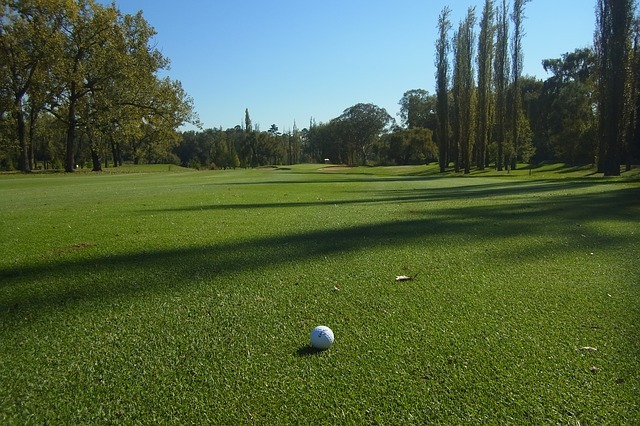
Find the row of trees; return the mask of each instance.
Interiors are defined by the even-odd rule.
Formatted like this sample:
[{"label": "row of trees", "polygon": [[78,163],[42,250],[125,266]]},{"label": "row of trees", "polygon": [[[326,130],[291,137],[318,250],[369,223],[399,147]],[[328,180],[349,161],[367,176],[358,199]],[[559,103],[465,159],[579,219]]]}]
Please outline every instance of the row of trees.
[{"label": "row of trees", "polygon": [[182,166],[197,168],[219,168],[254,167],[271,164],[290,164],[313,161],[307,157],[302,158],[302,145],[308,134],[307,128],[300,132],[294,124],[292,131],[281,133],[276,125],[272,125],[268,131],[264,132],[252,125],[249,111],[245,109],[245,120],[244,125],[238,125],[233,128],[225,129],[207,129],[203,131],[187,131],[182,134],[182,142],[174,149]]},{"label": "row of trees", "polygon": [[[525,7],[529,0],[514,0],[511,5],[505,0],[485,0],[476,35],[476,12],[472,7],[451,36],[450,8],[444,8],[438,19],[439,36],[435,44],[436,86],[435,96],[420,88],[407,91],[400,101],[400,125],[383,109],[371,104],[356,104],[328,123],[311,122],[308,128],[282,134],[270,132],[262,133],[239,126],[235,129],[212,131],[226,136],[240,156],[240,165],[260,165],[270,162],[321,161],[327,158],[334,162],[346,163],[411,164],[438,160],[442,171],[453,165],[455,170],[469,172],[472,167],[483,169],[492,163],[498,170],[516,167],[519,162],[559,161],[576,164],[596,163],[600,172],[613,175],[619,173],[619,165],[624,162],[628,168],[640,158],[640,26],[634,15],[634,1],[596,0],[597,26],[593,48],[580,48],[556,58],[544,60],[541,65],[550,76],[545,81],[522,75]],[[193,155],[187,148],[179,153],[183,163],[188,164]],[[276,155],[257,155],[258,151],[280,153]]]},{"label": "row of trees", "polygon": [[628,170],[631,166],[632,157],[639,154],[640,124],[638,110],[640,106],[640,23],[638,18],[633,19],[636,5],[634,0],[598,0],[596,7],[597,26],[594,47],[596,58],[598,93],[598,138],[600,142],[598,146],[598,169],[606,175],[619,175],[621,162],[625,163]]},{"label": "row of trees", "polygon": [[453,162],[456,171],[463,169],[467,174],[473,166],[483,170],[491,161],[500,170],[531,159],[573,162],[594,162],[605,175],[619,175],[622,162],[627,168],[640,159],[640,27],[638,19],[634,19],[635,5],[634,0],[596,0],[597,24],[594,48],[578,49],[559,58],[542,61],[544,69],[554,75],[544,82],[522,75],[522,43],[525,6],[531,0],[513,0],[512,6],[505,0],[496,5],[494,0],[485,0],[477,39],[475,33],[475,8],[469,8],[466,16],[451,37],[450,9],[445,6],[438,19],[439,38],[436,42],[436,118],[435,133],[438,144],[440,169],[444,171]]},{"label": "row of trees", "polygon": [[[456,32],[450,37],[451,24],[450,19],[451,9],[445,6],[438,19],[439,38],[436,43],[436,55],[437,137],[440,154],[439,160],[441,172],[453,161],[456,172],[462,169],[468,174],[473,165],[482,170],[492,160],[499,171],[505,166],[515,167],[518,161],[529,161],[535,152],[529,122],[522,107],[522,47],[524,8],[528,0],[514,0],[511,14],[505,0],[497,7],[492,0],[486,0],[480,22],[480,33],[476,40],[475,29],[476,17],[475,8],[469,8],[466,16],[460,23]],[[514,28],[511,36],[509,29],[511,21]],[[477,85],[474,64],[477,64]]]},{"label": "row of trees", "polygon": [[178,81],[160,77],[160,73],[168,68],[170,61],[151,45],[155,31],[140,13],[134,15],[122,14],[114,5],[104,6],[92,0],[1,0],[0,5],[0,162],[5,169],[15,164],[23,171],[30,171],[40,162],[45,168],[55,161],[70,173],[79,164],[90,163],[95,171],[101,170],[102,160],[110,157],[115,167],[125,161],[177,161],[172,150],[181,137],[177,130],[185,122],[196,122],[191,100]]},{"label": "row of trees", "polygon": [[[200,132],[184,132],[182,142],[176,151],[181,163],[186,166],[227,168],[236,164],[245,167],[273,164],[291,164],[299,162],[321,162],[327,158],[336,163],[417,164],[439,160],[439,153],[448,153],[438,149],[435,136],[444,120],[438,120],[436,113],[441,99],[423,89],[414,89],[406,91],[400,100],[399,123],[383,109],[371,104],[358,104],[349,108],[341,115],[326,123],[310,122],[308,127],[299,130],[294,123],[293,130],[280,133],[275,123],[268,131],[261,131],[250,124],[249,113],[245,111],[245,123],[226,130],[210,129]],[[585,164],[593,161],[597,144],[597,116],[594,101],[596,95],[595,55],[591,49],[583,48],[563,55],[559,58],[544,60],[542,66],[551,76],[545,81],[526,76],[520,79],[522,102],[521,121],[527,120],[524,137],[529,143],[530,152],[536,151],[532,161],[558,161],[576,164]],[[501,105],[505,112],[497,114],[493,89],[487,89],[483,98],[481,90],[477,90],[477,128],[470,158],[482,167],[490,162],[496,166],[496,158],[504,158],[504,148],[500,154],[495,139],[497,123],[509,123],[505,118],[510,107],[511,86],[506,82],[505,95]],[[448,116],[455,117],[453,96],[451,92],[447,99]],[[367,129],[366,120],[373,123],[373,133],[358,134],[358,129]],[[482,121],[481,116],[490,116]]]},{"label": "row of trees", "polygon": [[417,164],[437,160],[443,172],[453,163],[454,170],[468,172],[473,166],[482,169],[493,163],[498,170],[529,161],[595,162],[604,174],[617,174],[621,163],[629,166],[640,158],[640,23],[634,18],[635,0],[596,0],[597,27],[593,48],[581,48],[541,63],[550,76],[545,81],[522,75],[523,24],[527,0],[486,0],[479,21],[472,7],[451,35],[450,8],[443,8],[438,20],[439,35],[435,45],[436,89],[433,95],[422,89],[407,90],[400,100],[399,123],[384,109],[372,104],[355,104],[327,123],[310,122],[308,128],[280,132],[275,124],[265,132],[252,125],[248,109],[243,123],[231,129],[211,129],[179,133],[176,129],[186,122],[197,123],[191,101],[178,82],[159,76],[170,64],[151,44],[155,32],[140,14],[124,15],[113,5],[104,7],[93,0],[0,0],[0,168],[17,167],[25,172],[40,166],[72,170],[79,164],[98,170],[109,160],[115,167],[124,161],[169,162],[194,167],[245,167],[329,160],[340,164]]},{"label": "row of trees", "polygon": [[245,123],[228,129],[207,129],[203,131],[188,131],[183,133],[181,142],[175,151],[182,165],[189,167],[221,168],[250,167],[277,164],[294,164],[304,162],[322,162],[329,158],[330,162],[345,164],[422,164],[437,159],[437,148],[432,139],[432,131],[429,127],[435,122],[435,112],[428,104],[432,99],[425,90],[414,90],[406,93],[400,103],[404,126],[399,126],[386,110],[375,105],[360,103],[348,108],[339,116],[326,123],[316,123],[312,118],[309,127],[299,130],[294,122],[293,130],[281,133],[274,123],[267,132],[252,126],[249,111],[245,110]]}]

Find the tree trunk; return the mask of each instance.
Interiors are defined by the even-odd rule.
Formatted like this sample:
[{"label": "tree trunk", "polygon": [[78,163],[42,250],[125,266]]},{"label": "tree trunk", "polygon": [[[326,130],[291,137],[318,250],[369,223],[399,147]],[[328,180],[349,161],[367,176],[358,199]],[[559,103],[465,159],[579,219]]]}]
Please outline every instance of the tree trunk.
[{"label": "tree trunk", "polygon": [[113,167],[117,167],[121,165],[119,159],[119,148],[118,144],[114,141],[113,137],[110,138],[111,143],[111,147],[113,159]]},{"label": "tree trunk", "polygon": [[22,97],[16,97],[15,102],[15,114],[17,125],[17,133],[19,145],[19,170],[26,173],[31,171],[29,159],[29,152],[26,140],[25,124],[24,113],[22,107]]},{"label": "tree trunk", "polygon": [[34,138],[35,128],[35,118],[32,113],[30,116],[29,134],[28,138],[29,156],[28,154],[29,162],[29,166],[32,171],[36,166],[36,161],[35,156],[36,150]]},{"label": "tree trunk", "polygon": [[101,172],[102,168],[101,161],[99,153],[96,149],[92,147],[91,150],[91,154],[93,167],[92,171],[95,172]]},{"label": "tree trunk", "polygon": [[66,146],[65,167],[65,172],[74,172],[74,151],[75,137],[76,123],[75,106],[75,102],[72,97],[69,106],[67,126]]},{"label": "tree trunk", "polygon": [[114,142],[113,138],[109,138],[111,139],[111,154],[113,157],[113,167],[118,167],[118,149],[117,149],[115,141]]}]

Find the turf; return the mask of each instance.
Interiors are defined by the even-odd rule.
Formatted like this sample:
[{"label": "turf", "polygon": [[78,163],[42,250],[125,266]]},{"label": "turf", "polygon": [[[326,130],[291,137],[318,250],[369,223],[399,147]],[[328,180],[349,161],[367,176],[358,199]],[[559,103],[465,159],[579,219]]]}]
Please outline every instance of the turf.
[{"label": "turf", "polygon": [[[434,167],[325,169],[317,164],[276,169],[197,172],[136,168],[127,173],[17,176],[0,176],[0,424],[172,423],[267,424],[637,424],[640,420],[640,291],[639,250],[640,184],[635,173],[626,178],[604,179],[586,170],[549,166],[531,171],[479,172],[467,177],[440,176]],[[337,340],[329,350],[315,353],[308,345],[309,331],[319,323],[332,327]],[[413,281],[395,282],[395,275],[416,275]]]}]

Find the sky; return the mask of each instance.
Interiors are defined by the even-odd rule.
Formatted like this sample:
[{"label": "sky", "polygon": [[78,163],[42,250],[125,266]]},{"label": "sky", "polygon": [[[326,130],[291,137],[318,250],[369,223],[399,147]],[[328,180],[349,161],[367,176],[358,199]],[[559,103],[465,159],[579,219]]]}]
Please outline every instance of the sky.
[{"label": "sky", "polygon": [[[385,109],[398,120],[399,101],[407,90],[420,88],[435,94],[435,72],[434,59],[438,17],[443,7],[450,6],[452,28],[456,29],[470,7],[475,7],[478,23],[485,0],[324,0],[314,2],[299,0],[116,0],[116,4],[124,14],[140,11],[157,32],[153,41],[155,47],[171,60],[171,69],[164,74],[179,81],[193,100],[196,111],[204,128],[229,128],[243,123],[246,108],[255,127],[266,132],[274,123],[282,132],[308,127],[311,119],[318,123],[327,122],[355,104],[372,103]],[[523,50],[524,54],[523,73],[543,80],[549,77],[540,65],[543,59],[558,58],[564,53],[592,45],[595,23],[595,0],[531,0],[525,7]]]}]

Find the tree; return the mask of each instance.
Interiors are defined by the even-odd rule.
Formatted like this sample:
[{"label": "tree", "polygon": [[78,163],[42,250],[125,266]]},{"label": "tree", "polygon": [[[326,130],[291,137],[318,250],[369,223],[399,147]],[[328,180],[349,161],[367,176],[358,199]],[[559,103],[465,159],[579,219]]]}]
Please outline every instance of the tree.
[{"label": "tree", "polygon": [[635,1],[631,0],[598,0],[596,9],[597,25],[596,35],[594,44],[598,61],[598,79],[599,101],[598,105],[599,119],[599,147],[598,170],[608,176],[620,176],[621,150],[625,147],[633,104],[630,96],[631,90],[632,24]]},{"label": "tree", "polygon": [[478,42],[478,53],[477,57],[478,77],[477,102],[477,137],[476,160],[477,167],[481,170],[485,170],[486,158],[486,153],[491,133],[492,113],[493,108],[492,83],[492,63],[494,55],[495,13],[495,8],[493,0],[485,0],[484,7],[480,24],[480,32]]},{"label": "tree", "polygon": [[428,91],[421,89],[413,89],[405,92],[399,102],[400,108],[399,114],[401,118],[403,125],[410,129],[417,128],[427,128],[433,130],[436,128],[436,120],[435,116],[436,102],[435,96],[431,96]]},{"label": "tree", "polygon": [[[14,140],[7,145],[16,148],[21,170],[29,171],[37,151],[34,139],[36,134],[43,134],[35,124],[44,116],[43,123],[51,127],[50,115],[56,117],[66,128],[64,169],[72,172],[76,163],[82,163],[89,152],[95,171],[101,170],[101,157],[107,158],[111,150],[115,165],[121,164],[123,150],[128,148],[138,160],[143,148],[149,161],[171,157],[171,143],[176,140],[175,128],[187,121],[198,125],[191,98],[186,95],[179,82],[158,78],[157,72],[170,64],[149,42],[156,33],[140,13],[124,16],[114,5],[104,6],[92,0],[15,0],[3,2],[0,24],[0,107],[4,116],[9,113],[16,124],[13,132],[3,132],[4,139]],[[57,126],[52,126],[51,133],[58,132]]]},{"label": "tree", "polygon": [[267,132],[271,135],[274,136],[278,136],[281,134],[277,125],[273,123]]},{"label": "tree", "polygon": [[473,69],[473,46],[476,38],[473,29],[475,22],[475,9],[469,7],[466,18],[460,23],[459,29],[454,36],[454,54],[455,58],[453,91],[455,110],[454,131],[457,146],[455,164],[456,173],[460,168],[460,164],[464,165],[464,174],[470,173],[471,154],[475,129],[475,85]]},{"label": "tree", "polygon": [[252,129],[252,124],[248,109],[247,107],[245,110],[245,132],[250,132],[254,129]]},{"label": "tree", "polygon": [[358,156],[362,165],[367,163],[367,157],[374,142],[393,121],[393,118],[389,115],[385,109],[372,104],[359,103],[344,110],[344,113],[332,121],[336,129],[340,139],[346,149],[347,160],[349,164],[356,164]]},{"label": "tree", "polygon": [[297,127],[297,126],[294,120],[292,131],[287,134],[287,141],[288,163],[290,165],[299,163],[301,154],[302,146],[301,133]]},{"label": "tree", "polygon": [[525,5],[531,0],[514,0],[513,10],[511,17],[513,22],[512,51],[512,95],[513,96],[511,117],[512,121],[511,127],[513,148],[511,162],[511,167],[516,168],[518,157],[522,150],[520,138],[520,127],[527,127],[526,118],[522,111],[522,103],[520,83],[523,62],[522,41],[524,35],[523,20],[525,19],[524,10]]},{"label": "tree", "polygon": [[507,97],[509,82],[508,32],[509,34],[508,19],[508,9],[506,0],[503,0],[497,11],[496,21],[496,49],[494,61],[494,81],[496,101],[496,126],[495,130],[496,148],[496,170],[503,171],[505,146],[507,143],[507,124],[506,120],[507,112]]},{"label": "tree", "polygon": [[248,108],[245,109],[244,129],[237,127],[237,137],[233,139],[236,140],[240,143],[234,143],[236,150],[236,156],[239,151],[241,159],[239,158],[241,164],[254,167],[258,165],[257,154],[258,149],[257,144],[258,140],[256,134],[258,130],[254,131]]},{"label": "tree", "polygon": [[[4,71],[0,92],[12,100],[9,109],[14,119],[19,152],[19,170],[26,172],[31,171],[30,144],[27,140],[27,115],[33,125],[43,104],[44,93],[48,90],[48,80],[47,65],[54,62],[59,54],[59,38],[64,12],[73,13],[74,3],[51,0],[20,0],[13,2],[3,2],[0,23],[0,62]],[[30,103],[30,114],[28,110],[27,103]]]},{"label": "tree", "polygon": [[450,130],[449,115],[449,53],[450,49],[449,32],[451,28],[451,24],[449,18],[451,11],[448,7],[444,7],[441,12],[438,19],[438,31],[439,35],[436,44],[436,54],[435,58],[436,72],[436,95],[437,99],[436,110],[436,115],[437,129],[436,133],[439,151],[439,162],[440,172],[444,172],[449,162],[448,154],[449,152],[449,134]]},{"label": "tree", "polygon": [[634,103],[632,111],[633,112],[628,140],[628,145],[626,159],[626,170],[630,171],[632,162],[640,162],[640,16],[634,20],[633,31],[633,52],[632,73],[633,77],[632,86],[632,102]]},{"label": "tree", "polygon": [[410,164],[424,164],[438,159],[438,152],[437,147],[432,139],[432,132],[430,129],[417,127],[418,128],[407,129],[397,128],[390,133],[384,135],[382,139],[378,154],[378,161],[382,164],[407,165]]},{"label": "tree", "polygon": [[[113,58],[109,56],[110,36],[115,33],[117,11],[112,7],[106,8],[96,4],[91,0],[79,2],[78,11],[67,16],[64,25],[65,38],[62,58],[53,71],[57,86],[54,100],[50,111],[66,124],[67,130],[66,140],[65,171],[72,172],[75,167],[76,131],[80,125],[86,125],[90,112],[89,94],[103,88],[111,77],[108,72],[113,70]],[[108,65],[109,71],[102,69]]]},{"label": "tree", "polygon": [[543,69],[554,74],[544,82],[542,97],[544,104],[544,125],[546,136],[552,150],[553,159],[569,163],[583,163],[592,161],[595,155],[597,121],[594,113],[595,83],[595,58],[591,49],[577,49],[573,52],[567,53],[556,59],[547,59],[543,61]]}]

